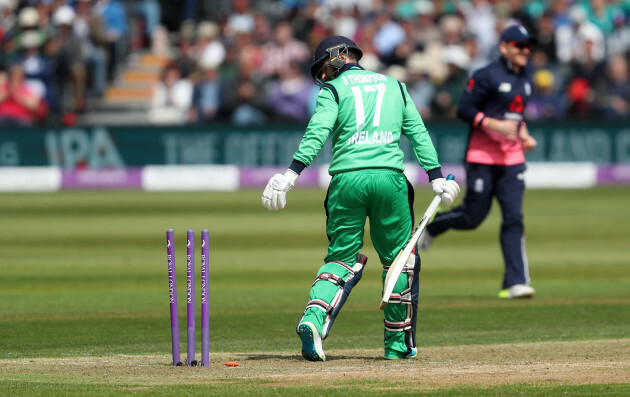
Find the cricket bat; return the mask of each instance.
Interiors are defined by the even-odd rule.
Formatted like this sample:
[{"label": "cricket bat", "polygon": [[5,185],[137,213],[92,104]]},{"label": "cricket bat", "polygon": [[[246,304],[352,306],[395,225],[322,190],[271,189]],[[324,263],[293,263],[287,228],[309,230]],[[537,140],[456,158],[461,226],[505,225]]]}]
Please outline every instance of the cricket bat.
[{"label": "cricket bat", "polygon": [[[388,271],[385,279],[382,298],[380,304],[379,309],[384,310],[387,305],[396,283],[419,238],[424,231],[429,221],[433,216],[439,206],[441,200],[440,196],[435,196],[424,214],[412,236],[405,246],[398,253]],[[449,180],[453,180],[454,176],[450,173],[446,179]]]}]

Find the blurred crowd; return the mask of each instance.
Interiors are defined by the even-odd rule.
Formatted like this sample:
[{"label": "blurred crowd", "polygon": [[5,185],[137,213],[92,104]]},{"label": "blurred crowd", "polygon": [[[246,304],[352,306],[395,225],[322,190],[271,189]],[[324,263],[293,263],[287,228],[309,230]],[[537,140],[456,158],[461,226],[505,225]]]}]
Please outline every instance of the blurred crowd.
[{"label": "blurred crowd", "polygon": [[112,83],[116,72],[115,67],[120,64],[125,54],[124,46],[128,37],[128,18],[125,8],[118,1],[98,0],[78,0],[74,1],[52,0],[31,1],[9,0],[0,0],[0,38],[2,47],[0,54],[0,125],[30,125],[61,121],[65,118],[86,111],[89,99],[102,97],[108,83]]},{"label": "blurred crowd", "polygon": [[539,40],[531,55],[534,85],[533,96],[526,109],[527,120],[553,120],[595,118],[626,118],[630,113],[630,78],[628,67],[630,52],[630,0],[462,0],[444,1],[412,0],[297,0],[217,2],[211,18],[185,19],[174,29],[163,24],[163,2],[152,0],[126,1],[114,0],[38,1],[0,0],[0,37],[3,45],[0,60],[0,124],[17,114],[17,124],[32,124],[88,109],[91,98],[101,98],[108,84],[115,84],[118,72],[130,54],[144,51],[165,55],[170,59],[153,90],[151,121],[157,124],[226,122],[241,125],[256,125],[274,122],[307,122],[312,113],[318,89],[308,73],[312,50],[320,40],[330,35],[342,35],[353,39],[365,53],[361,63],[365,68],[388,74],[407,84],[409,92],[425,120],[454,119],[456,106],[467,79],[476,69],[499,57],[497,39],[505,27],[518,22],[529,28]]}]

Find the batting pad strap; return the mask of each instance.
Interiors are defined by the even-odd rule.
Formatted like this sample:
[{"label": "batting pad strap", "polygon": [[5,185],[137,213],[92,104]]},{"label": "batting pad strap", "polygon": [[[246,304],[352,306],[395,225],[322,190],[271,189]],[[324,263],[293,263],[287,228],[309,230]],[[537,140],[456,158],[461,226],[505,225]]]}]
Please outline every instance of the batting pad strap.
[{"label": "batting pad strap", "polygon": [[[403,267],[401,273],[406,273],[413,274],[414,272],[414,264],[406,263]],[[391,266],[389,265],[383,265],[383,269],[386,271],[388,271]],[[414,259],[415,261],[415,257],[414,255]]]},{"label": "batting pad strap", "polygon": [[395,332],[402,332],[411,329],[411,320],[412,319],[408,318],[401,322],[392,322],[385,320],[384,319],[385,329],[386,331]]},{"label": "batting pad strap", "polygon": [[353,267],[349,266],[346,264],[340,261],[332,261],[327,263],[338,265],[342,267],[353,275],[355,274]]},{"label": "batting pad strap", "polygon": [[342,287],[344,286],[346,282],[342,278],[332,273],[324,272],[317,275],[316,279],[312,285],[313,286],[318,282],[323,280],[324,281],[328,281],[334,284],[335,285]]},{"label": "batting pad strap", "polygon": [[314,299],[309,301],[306,307],[306,309],[313,308],[318,308],[325,312],[327,314],[329,314],[334,308],[333,306],[322,300],[318,299]]},{"label": "batting pad strap", "polygon": [[389,303],[405,304],[410,305],[412,301],[411,292],[411,288],[405,290],[400,293],[392,293],[389,300]]}]

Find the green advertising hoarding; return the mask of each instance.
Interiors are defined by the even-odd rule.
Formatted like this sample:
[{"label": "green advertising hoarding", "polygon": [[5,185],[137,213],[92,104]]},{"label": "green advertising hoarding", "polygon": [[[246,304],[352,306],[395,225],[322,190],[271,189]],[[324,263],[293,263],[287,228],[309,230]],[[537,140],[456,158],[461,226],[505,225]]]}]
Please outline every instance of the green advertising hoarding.
[{"label": "green advertising hoarding", "polygon": [[[58,166],[64,168],[88,167],[95,168],[130,167],[152,165],[230,164],[242,166],[283,165],[288,164],[302,137],[304,126],[286,126],[242,127],[213,125],[209,126],[147,127],[108,127],[104,126],[49,129],[26,129],[10,128],[0,130],[0,166]],[[564,122],[553,124],[529,124],[530,133],[538,140],[539,146],[526,156],[529,162],[571,162],[630,163],[630,126],[619,123]],[[468,130],[463,123],[435,123],[428,122],[427,126],[434,141],[441,163],[461,163],[467,142]],[[330,138],[314,163],[324,164],[330,161]],[[403,138],[401,145],[409,162],[415,162],[409,142]]]}]

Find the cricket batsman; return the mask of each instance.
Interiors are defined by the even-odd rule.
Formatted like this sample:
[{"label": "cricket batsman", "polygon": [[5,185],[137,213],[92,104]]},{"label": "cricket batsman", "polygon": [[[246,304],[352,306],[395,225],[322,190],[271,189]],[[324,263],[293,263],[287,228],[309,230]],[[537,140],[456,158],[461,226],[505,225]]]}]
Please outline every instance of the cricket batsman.
[{"label": "cricket batsman", "polygon": [[[329,240],[328,251],[313,283],[306,308],[297,325],[297,332],[301,340],[303,357],[311,361],[326,361],[322,344],[354,286],[360,281],[367,257],[359,253],[362,247],[365,221],[369,218],[371,239],[383,267],[383,278],[398,253],[412,235],[414,190],[403,173],[403,153],[400,148],[401,134],[411,141],[418,162],[427,173],[434,194],[440,196],[443,205],[451,205],[461,190],[456,182],[443,178],[436,151],[423,121],[404,84],[391,77],[366,70],[358,63],[364,53],[351,39],[334,35],[320,42],[314,51],[311,72],[314,81],[321,87],[314,113],[290,165],[285,174],[276,174],[269,181],[262,195],[262,205],[268,209],[276,211],[285,207],[287,193],[295,184],[301,172],[310,165],[323,146],[328,136],[332,134],[332,158],[328,173],[332,176],[325,201],[327,235]],[[419,286],[420,257],[412,255],[398,281],[384,313],[384,359],[414,358],[417,354],[415,336]]]}]

